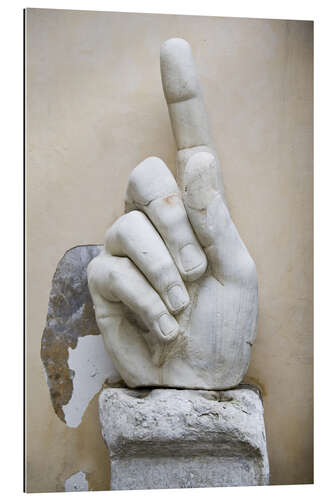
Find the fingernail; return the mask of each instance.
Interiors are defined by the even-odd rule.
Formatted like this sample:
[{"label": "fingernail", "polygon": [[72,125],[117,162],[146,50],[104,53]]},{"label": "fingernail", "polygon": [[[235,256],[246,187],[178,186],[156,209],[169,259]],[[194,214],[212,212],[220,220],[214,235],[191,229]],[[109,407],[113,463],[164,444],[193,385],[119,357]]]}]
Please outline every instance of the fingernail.
[{"label": "fingernail", "polygon": [[187,292],[179,285],[173,285],[168,291],[168,297],[170,304],[174,311],[176,311],[180,309],[185,307],[188,303],[189,302],[189,298]]},{"label": "fingernail", "polygon": [[194,269],[203,263],[203,260],[202,255],[199,249],[196,245],[190,243],[186,245],[180,250],[180,255],[184,270],[188,272]]},{"label": "fingernail", "polygon": [[159,320],[159,324],[161,331],[164,336],[168,336],[174,331],[178,328],[178,324],[174,317],[166,313],[160,316]]}]

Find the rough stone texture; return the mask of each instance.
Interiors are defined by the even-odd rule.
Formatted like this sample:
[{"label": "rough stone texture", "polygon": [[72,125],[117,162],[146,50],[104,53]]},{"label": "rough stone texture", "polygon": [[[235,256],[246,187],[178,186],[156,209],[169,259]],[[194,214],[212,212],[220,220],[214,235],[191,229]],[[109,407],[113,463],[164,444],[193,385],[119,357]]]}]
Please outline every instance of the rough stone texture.
[{"label": "rough stone texture", "polygon": [[[100,251],[102,246],[94,245],[76,246],[67,251],[60,261],[58,265],[52,281],[52,288],[50,294],[47,319],[41,342],[41,356],[46,373],[51,398],[54,409],[59,418],[66,423],[65,415],[63,407],[69,403],[72,397],[75,373],[71,368],[69,360],[70,354],[77,348],[79,338],[87,336],[99,336],[100,332],[97,326],[92,301],[88,290],[86,270],[88,264]],[[90,367],[93,360],[82,359],[82,366]],[[115,372],[110,359],[110,368],[105,378]],[[94,393],[100,389],[102,382]],[[98,359],[94,364],[98,365]]]},{"label": "rough stone texture", "polygon": [[269,467],[267,453],[262,401],[257,388],[243,384],[236,389],[225,391],[184,390],[170,389],[139,390],[107,388],[100,394],[99,409],[102,434],[110,454],[111,464],[111,490],[166,488],[216,487],[227,486],[266,485],[269,481]]},{"label": "rough stone texture", "polygon": [[85,472],[80,471],[75,474],[74,474],[65,481],[65,491],[67,492],[71,492],[88,491],[89,489],[88,481],[87,481]]}]

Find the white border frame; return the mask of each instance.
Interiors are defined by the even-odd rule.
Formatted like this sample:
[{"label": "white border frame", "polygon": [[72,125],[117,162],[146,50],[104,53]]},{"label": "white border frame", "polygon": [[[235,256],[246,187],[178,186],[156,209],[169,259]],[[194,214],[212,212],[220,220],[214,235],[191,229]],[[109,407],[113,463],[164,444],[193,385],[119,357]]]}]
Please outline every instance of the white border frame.
[{"label": "white border frame", "polygon": [[[315,46],[315,387],[315,486],[289,486],[250,488],[225,488],[222,496],[239,499],[246,495],[247,499],[276,498],[289,494],[301,494],[304,500],[308,498],[326,498],[331,488],[331,457],[329,453],[332,446],[332,400],[330,392],[330,379],[333,331],[331,318],[333,236],[332,207],[333,164],[332,151],[332,104],[333,82],[332,57],[333,39],[332,10],[329,1],[281,0],[273,2],[254,0],[210,1],[200,2],[181,0],[130,1],[80,0],[33,1],[31,8],[57,8],[83,10],[162,13],[240,17],[314,20]],[[27,7],[25,2],[13,0],[1,8],[1,57],[2,139],[2,193],[0,198],[2,215],[1,276],[5,275],[5,281],[1,278],[2,330],[2,361],[0,365],[3,384],[1,398],[3,408],[1,414],[2,444],[1,463],[2,481],[1,488],[4,498],[18,498],[22,497],[23,477],[22,382],[23,373],[22,364],[23,352],[22,341],[23,310],[22,287],[23,265],[22,261],[23,245],[23,202],[22,198],[23,186],[22,169],[23,147],[22,143],[23,75],[23,8]],[[216,500],[222,493],[220,489],[204,490],[159,490],[131,492],[111,492],[124,498],[148,499],[158,498],[191,498],[206,495]],[[91,492],[89,497],[109,498],[110,492]],[[50,493],[37,496],[42,500],[56,494]],[[72,493],[83,498],[85,493]]]}]

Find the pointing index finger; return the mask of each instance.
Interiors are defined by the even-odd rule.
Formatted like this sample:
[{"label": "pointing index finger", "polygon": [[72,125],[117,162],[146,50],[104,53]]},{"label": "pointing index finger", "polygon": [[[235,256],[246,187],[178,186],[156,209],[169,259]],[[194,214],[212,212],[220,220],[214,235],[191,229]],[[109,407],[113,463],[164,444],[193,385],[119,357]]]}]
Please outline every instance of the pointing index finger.
[{"label": "pointing index finger", "polygon": [[207,114],[205,108],[190,45],[184,40],[180,38],[172,38],[163,43],[161,47],[160,59],[162,82],[164,93],[168,106],[171,123],[178,150],[200,146],[205,146],[212,147],[212,142],[210,136]]}]

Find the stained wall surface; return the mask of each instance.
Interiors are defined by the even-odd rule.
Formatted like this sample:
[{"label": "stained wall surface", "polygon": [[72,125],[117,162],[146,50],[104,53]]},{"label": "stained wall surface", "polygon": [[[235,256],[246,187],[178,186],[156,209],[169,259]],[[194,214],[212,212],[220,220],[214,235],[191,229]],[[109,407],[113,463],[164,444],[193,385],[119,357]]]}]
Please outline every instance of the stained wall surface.
[{"label": "stained wall surface", "polygon": [[260,307],[258,332],[247,380],[260,384],[263,392],[272,484],[312,483],[313,479],[312,370],[313,219],[312,215],[313,187],[312,139],[313,99],[313,27],[312,22],[69,11],[28,9],[26,19],[27,84],[26,89],[27,125],[26,151],[27,283],[27,375],[27,488],[29,492],[63,491],[68,478],[80,471],[84,472],[90,490],[108,489],[110,477],[107,452],[99,431],[97,397],[92,400],[79,427],[73,430],[60,421],[53,411],[40,357],[40,340],[45,323],[51,280],[58,262],[68,248],[82,244],[103,242],[105,229],[123,212],[123,199],[128,177],[132,169],[147,156],[160,156],[175,172],[175,148],[160,79],[159,48],[164,40],[177,36],[185,38],[192,46],[210,117],[212,131],[223,168],[227,196],[232,216],[245,243],[256,262],[259,279]]}]

